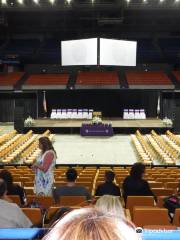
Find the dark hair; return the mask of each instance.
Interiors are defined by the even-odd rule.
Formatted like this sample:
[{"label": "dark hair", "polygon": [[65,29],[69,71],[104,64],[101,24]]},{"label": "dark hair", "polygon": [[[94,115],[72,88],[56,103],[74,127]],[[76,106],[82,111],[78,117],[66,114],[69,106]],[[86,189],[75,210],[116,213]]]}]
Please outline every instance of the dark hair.
[{"label": "dark hair", "polygon": [[113,171],[106,171],[105,173],[106,181],[109,182],[113,182],[114,180],[115,175]]},{"label": "dark hair", "polygon": [[8,171],[4,169],[4,171],[3,169],[0,173],[0,178],[1,178],[6,182],[7,186],[11,186],[13,183],[13,178],[12,174]]},{"label": "dark hair", "polygon": [[76,180],[77,176],[77,171],[73,168],[69,168],[66,173],[66,175],[67,181],[74,182]]},{"label": "dark hair", "polygon": [[132,167],[130,172],[130,176],[134,177],[132,178],[141,179],[143,175],[143,174],[145,171],[145,165],[144,165],[141,163],[135,163]]},{"label": "dark hair", "polygon": [[0,179],[0,197],[4,197],[3,196],[7,190],[7,186],[6,182],[2,179]]},{"label": "dark hair", "polygon": [[40,137],[39,139],[39,143],[41,143],[42,147],[42,152],[44,153],[48,150],[52,150],[56,153],[53,146],[51,141],[50,141],[48,137]]}]

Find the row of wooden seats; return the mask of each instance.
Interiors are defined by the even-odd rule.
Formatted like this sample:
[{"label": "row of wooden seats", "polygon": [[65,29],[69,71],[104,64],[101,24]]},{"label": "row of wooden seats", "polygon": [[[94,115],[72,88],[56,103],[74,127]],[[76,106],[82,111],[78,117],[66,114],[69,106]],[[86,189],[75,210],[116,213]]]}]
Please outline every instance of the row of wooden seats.
[{"label": "row of wooden seats", "polygon": [[167,129],[166,134],[172,141],[178,145],[180,145],[180,138],[174,134],[169,130],[168,131]]},{"label": "row of wooden seats", "polygon": [[81,72],[78,74],[76,84],[79,85],[119,85],[119,81],[117,72],[113,71],[114,72]]},{"label": "row of wooden seats", "polygon": [[169,146],[170,147],[172,151],[174,151],[177,156],[177,159],[179,159],[180,151],[180,146],[177,144],[172,140],[170,138],[168,135],[162,135],[162,137],[164,140],[165,141],[166,141]]},{"label": "row of wooden seats", "polygon": [[[158,205],[155,205],[154,198],[150,196],[129,196],[127,199],[126,209],[130,211],[130,217],[137,227],[138,226],[142,227],[146,225],[170,225],[168,214],[168,210],[164,208],[159,204],[161,203],[162,205],[162,199],[165,196],[161,196],[161,200],[158,199],[157,204]],[[52,198],[50,197],[27,196],[27,199],[29,203],[35,200],[40,203],[47,209],[47,215],[49,219],[55,211],[60,207],[71,206],[76,206],[80,207],[89,205],[89,204],[83,196],[67,196],[61,197],[59,205],[55,205]],[[33,222],[34,224],[38,222],[37,212],[41,210],[39,209],[33,212],[36,212],[32,214],[32,210],[31,212],[29,207],[22,210],[29,216],[28,213],[30,210],[31,214],[30,220],[31,218],[31,221],[33,217]],[[180,209],[176,209],[175,215],[173,221],[173,225],[178,226],[180,226]],[[17,196],[10,196],[10,198],[14,200],[15,203],[17,200]]]},{"label": "row of wooden seats", "polygon": [[4,74],[0,74],[0,86],[4,86],[13,85],[23,76],[24,72],[11,72],[13,73]]},{"label": "row of wooden seats", "polygon": [[172,83],[168,77],[164,72],[160,71],[154,71],[146,72],[140,71],[138,72],[127,72],[126,74],[126,78],[128,82],[129,85],[172,85]]},{"label": "row of wooden seats", "polygon": [[3,144],[0,147],[0,157],[2,162],[5,163],[9,163],[13,161],[17,158],[19,158],[16,160],[27,162],[25,163],[32,164],[40,153],[40,149],[38,147],[38,140],[39,136],[47,136],[51,139],[51,141],[54,136],[52,133],[51,135],[49,130],[47,130],[41,135],[33,135],[33,133],[31,129],[28,133],[24,134],[16,134],[16,131],[13,131],[8,134],[5,135],[2,141]]},{"label": "row of wooden seats", "polygon": [[31,74],[27,80],[26,79],[25,85],[66,85],[68,83],[69,75],[67,74],[32,74],[32,76]]},{"label": "row of wooden seats", "polygon": [[152,129],[151,134],[160,147],[162,149],[163,149],[164,152],[168,154],[168,156],[170,156],[175,163],[178,158],[178,152],[173,149],[172,148],[172,147],[168,145],[168,144],[163,137],[159,135],[153,130]]},{"label": "row of wooden seats", "polygon": [[153,160],[153,158],[149,151],[146,151],[148,150],[144,147],[143,146],[142,144],[136,136],[137,135],[131,135],[131,139],[136,150],[139,158],[141,162],[143,162],[145,164],[151,164]]}]

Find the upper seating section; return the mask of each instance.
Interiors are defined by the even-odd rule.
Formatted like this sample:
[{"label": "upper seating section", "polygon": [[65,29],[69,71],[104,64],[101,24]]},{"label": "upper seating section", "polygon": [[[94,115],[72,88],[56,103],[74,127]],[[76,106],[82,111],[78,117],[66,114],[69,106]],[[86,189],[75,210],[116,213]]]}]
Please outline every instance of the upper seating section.
[{"label": "upper seating section", "polygon": [[175,76],[178,83],[180,83],[180,71],[173,71],[174,76]]},{"label": "upper seating section", "polygon": [[4,74],[0,74],[0,87],[4,87],[9,86],[13,87],[14,84],[23,76],[24,72],[11,72],[13,73]]},{"label": "upper seating section", "polygon": [[139,86],[141,86],[149,88],[149,87],[154,88],[172,88],[174,87],[171,81],[166,74],[162,71],[141,72],[137,71],[134,71],[132,72],[126,72],[126,78],[130,88],[139,88]]},{"label": "upper seating section", "polygon": [[81,72],[78,74],[76,84],[82,87],[85,86],[116,86],[117,88],[117,84],[119,87],[119,81],[117,72],[113,71],[111,72]]},{"label": "upper seating section", "polygon": [[28,79],[27,79],[23,88],[42,88],[42,86],[47,86],[47,88],[51,88],[55,86],[55,88],[61,87],[65,85],[66,86],[68,82],[69,78],[69,75],[67,74],[33,74],[31,75],[30,75]]}]

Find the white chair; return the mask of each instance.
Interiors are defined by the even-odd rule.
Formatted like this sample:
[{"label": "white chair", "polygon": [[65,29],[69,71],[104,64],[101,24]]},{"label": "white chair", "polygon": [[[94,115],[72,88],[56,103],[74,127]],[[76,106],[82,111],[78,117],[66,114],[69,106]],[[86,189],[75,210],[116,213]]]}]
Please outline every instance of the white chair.
[{"label": "white chair", "polygon": [[129,109],[129,119],[134,119],[135,117],[134,113],[134,109]]},{"label": "white chair", "polygon": [[93,117],[93,109],[89,109],[88,118],[88,119],[92,119]]},{"label": "white chair", "polygon": [[82,116],[83,119],[88,119],[88,113],[89,115],[88,110],[89,109],[83,109]]},{"label": "white chair", "polygon": [[61,119],[67,119],[67,113],[66,109],[62,109],[61,115]]},{"label": "white chair", "polygon": [[140,109],[140,118],[142,119],[146,119],[146,114],[144,109]]},{"label": "white chair", "polygon": [[56,119],[57,117],[57,113],[56,109],[52,109],[51,115],[50,118],[52,119]]},{"label": "white chair", "polygon": [[129,113],[128,109],[124,109],[123,114],[123,119],[129,119]]},{"label": "white chair", "polygon": [[62,115],[61,110],[61,109],[57,109],[56,119],[61,119],[61,113]]},{"label": "white chair", "polygon": [[77,109],[72,109],[72,113],[71,118],[73,119],[77,119],[78,118]]},{"label": "white chair", "polygon": [[135,109],[134,118],[137,119],[141,119],[140,110],[139,109]]},{"label": "white chair", "polygon": [[67,115],[66,113],[67,119],[71,119],[72,117],[72,109],[67,109]]},{"label": "white chair", "polygon": [[78,119],[82,119],[83,117],[82,112],[83,114],[83,110],[82,109],[78,109],[77,117]]}]

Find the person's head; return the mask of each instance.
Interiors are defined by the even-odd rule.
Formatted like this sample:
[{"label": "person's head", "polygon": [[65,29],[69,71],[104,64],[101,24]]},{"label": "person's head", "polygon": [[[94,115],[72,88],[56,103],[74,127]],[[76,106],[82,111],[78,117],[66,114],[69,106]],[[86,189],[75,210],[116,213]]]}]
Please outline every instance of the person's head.
[{"label": "person's head", "polygon": [[130,172],[130,176],[132,176],[134,178],[138,179],[142,179],[143,175],[145,172],[145,165],[144,165],[141,163],[135,163],[132,167]]},{"label": "person's head", "polygon": [[77,177],[77,171],[73,168],[69,168],[66,173],[66,177],[68,182],[75,182],[75,181]]},{"label": "person's head", "polygon": [[0,173],[0,178],[4,180],[8,187],[9,186],[13,184],[13,179],[12,174],[8,171],[4,169],[4,171],[3,169]]},{"label": "person's head", "polygon": [[43,153],[47,151],[48,150],[53,150],[54,152],[54,149],[52,145],[52,143],[48,137],[40,137],[39,140],[39,147],[42,151]]},{"label": "person's head", "polygon": [[135,231],[133,224],[130,223],[123,219],[113,217],[106,215],[94,208],[80,208],[82,209],[77,209],[70,212],[61,219],[43,239],[44,240],[90,240],[137,240],[139,239]]},{"label": "person's head", "polygon": [[99,210],[105,214],[106,214],[118,217],[125,217],[123,208],[121,203],[119,197],[110,195],[105,195],[101,197],[97,200],[95,207]]},{"label": "person's head", "polygon": [[113,171],[109,171],[109,170],[105,172],[105,181],[108,182],[113,182],[115,177],[115,175]]},{"label": "person's head", "polygon": [[5,181],[1,178],[0,179],[0,198],[2,198],[6,195],[7,191],[7,185]]}]

